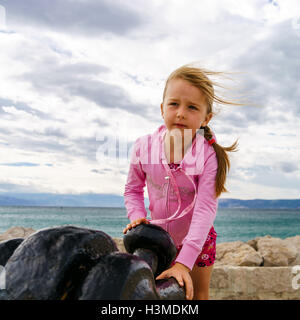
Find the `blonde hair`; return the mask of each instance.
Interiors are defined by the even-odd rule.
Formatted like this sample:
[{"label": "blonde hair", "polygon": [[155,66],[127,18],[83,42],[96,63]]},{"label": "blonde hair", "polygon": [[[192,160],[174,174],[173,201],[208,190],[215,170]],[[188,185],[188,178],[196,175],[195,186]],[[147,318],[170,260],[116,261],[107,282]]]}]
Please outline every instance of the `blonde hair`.
[{"label": "blonde hair", "polygon": [[[211,113],[214,115],[216,114],[213,109],[213,105],[214,103],[230,105],[243,105],[243,103],[239,103],[234,101],[230,101],[215,94],[214,86],[224,87],[217,83],[211,80],[208,76],[222,75],[226,73],[220,72],[210,71],[187,64],[180,67],[171,73],[167,79],[163,93],[163,102],[164,100],[169,82],[174,79],[180,79],[188,81],[189,83],[198,88],[203,92],[206,98],[207,106],[207,114]],[[230,161],[227,153],[237,151],[237,139],[230,147],[224,147],[214,142],[212,145],[216,153],[218,164],[215,187],[216,197],[220,196],[222,192],[229,192],[225,187],[226,177],[230,169]],[[213,136],[211,130],[208,126],[204,126],[204,136],[206,140],[210,140]]]}]

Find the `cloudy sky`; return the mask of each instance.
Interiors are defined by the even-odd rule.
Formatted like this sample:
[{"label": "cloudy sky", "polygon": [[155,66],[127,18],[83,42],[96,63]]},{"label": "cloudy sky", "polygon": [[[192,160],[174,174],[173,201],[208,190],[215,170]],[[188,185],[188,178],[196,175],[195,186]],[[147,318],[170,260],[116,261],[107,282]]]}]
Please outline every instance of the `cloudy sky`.
[{"label": "cloudy sky", "polygon": [[[248,103],[243,106],[216,106],[218,113],[209,123],[221,145],[228,146],[238,139],[239,151],[231,154],[231,169],[227,179],[228,192],[220,198],[256,199],[294,199],[300,197],[300,87],[300,4],[298,0],[240,0],[201,0],[151,0],[112,1],[104,0],[0,0],[0,192],[103,193],[123,194],[129,165],[129,159],[132,143],[140,136],[155,131],[162,123],[160,107],[165,80],[171,71],[184,64],[194,62],[207,69],[231,72],[231,81],[224,77],[217,80],[230,88],[222,93],[229,98],[245,99]],[[109,144],[118,147],[104,151]],[[119,150],[116,158],[113,151]]]}]

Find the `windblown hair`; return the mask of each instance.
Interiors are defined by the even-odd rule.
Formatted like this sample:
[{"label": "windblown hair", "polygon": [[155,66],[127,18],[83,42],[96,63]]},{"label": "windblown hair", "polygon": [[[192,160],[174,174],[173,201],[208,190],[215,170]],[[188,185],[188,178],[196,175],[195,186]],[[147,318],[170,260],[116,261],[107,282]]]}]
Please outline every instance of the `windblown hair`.
[{"label": "windblown hair", "polygon": [[[210,71],[187,64],[178,68],[169,75],[166,82],[163,94],[163,100],[165,99],[168,83],[174,79],[180,79],[185,80],[202,91],[206,98],[207,106],[207,114],[211,113],[214,115],[216,114],[213,109],[213,104],[215,103],[229,105],[242,105],[244,104],[228,100],[220,97],[215,94],[214,86],[224,87],[211,80],[208,76],[222,75],[224,73],[220,72]],[[215,187],[216,197],[219,197],[224,192],[229,192],[225,187],[226,178],[230,168],[230,161],[227,153],[237,151],[237,139],[230,147],[224,147],[215,142],[212,145],[216,153],[218,164]],[[210,140],[213,136],[211,130],[208,126],[204,126],[204,136],[206,140]]]}]

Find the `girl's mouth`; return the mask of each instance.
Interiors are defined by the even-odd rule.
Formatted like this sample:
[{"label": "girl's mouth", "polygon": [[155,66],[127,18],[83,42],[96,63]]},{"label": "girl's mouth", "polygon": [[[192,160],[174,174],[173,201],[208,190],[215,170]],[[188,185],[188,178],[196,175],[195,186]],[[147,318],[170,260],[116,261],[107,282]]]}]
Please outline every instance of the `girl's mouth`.
[{"label": "girl's mouth", "polygon": [[175,123],[174,125],[179,128],[186,128],[186,125],[179,124]]}]

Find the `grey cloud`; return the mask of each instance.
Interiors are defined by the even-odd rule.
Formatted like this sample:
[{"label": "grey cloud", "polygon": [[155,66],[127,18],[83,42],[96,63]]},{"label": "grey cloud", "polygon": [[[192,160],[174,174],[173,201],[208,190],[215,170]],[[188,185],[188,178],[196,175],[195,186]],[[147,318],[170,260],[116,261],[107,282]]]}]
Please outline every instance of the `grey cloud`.
[{"label": "grey cloud", "polygon": [[14,163],[0,163],[1,166],[8,166],[23,167],[31,167],[40,166],[40,164],[27,162],[16,162]]},{"label": "grey cloud", "polygon": [[112,170],[108,168],[105,168],[101,170],[95,169],[93,169],[90,171],[98,174],[105,174],[107,172],[111,172]]},{"label": "grey cloud", "polygon": [[299,191],[300,185],[300,179],[296,177],[287,176],[286,174],[280,172],[276,172],[268,173],[267,172],[263,174],[258,174],[253,177],[253,178],[249,180],[249,182],[256,183],[260,185],[262,185],[281,188],[288,189],[298,189]]},{"label": "grey cloud", "polygon": [[55,71],[57,71],[61,74],[66,74],[70,77],[75,76],[75,78],[78,74],[81,76],[86,74],[89,75],[96,75],[100,73],[104,73],[109,71],[111,70],[107,67],[102,65],[97,65],[89,63],[84,63],[80,62],[82,63],[70,64],[61,66],[60,68]]},{"label": "grey cloud", "polygon": [[[36,152],[55,153],[57,160],[60,156],[63,162],[72,161],[72,157],[79,157],[86,160],[90,162],[97,162],[97,151],[100,146],[106,142],[96,141],[96,136],[78,138],[72,139],[68,137],[65,138],[63,137],[58,140],[52,136],[45,136],[38,133],[33,133],[22,131],[23,134],[16,137],[13,136],[8,138],[9,143],[15,147],[21,150],[29,150],[32,152]],[[116,156],[118,156],[119,148],[118,143],[116,146]]]},{"label": "grey cloud", "polygon": [[282,162],[277,165],[278,167],[282,172],[291,173],[299,170],[298,165],[294,163],[290,162]]},{"label": "grey cloud", "polygon": [[96,155],[97,149],[100,143],[96,140],[96,136],[92,136],[94,137],[87,137],[74,139],[72,142],[73,148],[73,155],[79,156],[83,158],[87,159],[90,161],[95,161],[96,163]]},{"label": "grey cloud", "polygon": [[142,85],[142,81],[138,80],[138,77],[136,75],[132,75],[128,73],[126,73],[127,76],[133,80],[136,84],[141,85]]},{"label": "grey cloud", "polygon": [[[58,60],[53,59],[51,65],[48,60],[43,61],[38,65],[34,65],[34,70],[29,73],[22,74],[22,79],[31,82],[34,87],[40,91],[49,92],[54,92],[62,98],[67,98],[71,96],[78,96],[93,102],[101,107],[112,109],[119,108],[135,114],[138,114],[144,117],[152,117],[148,114],[149,110],[147,106],[133,102],[124,89],[117,85],[106,83],[104,74],[110,70],[107,67],[99,65],[84,63],[72,64],[60,66]],[[96,76],[98,80],[91,79]]]},{"label": "grey cloud", "polygon": [[247,167],[234,167],[230,169],[229,175],[230,177],[234,177],[237,179],[241,179],[241,176],[247,176],[248,178],[252,177],[252,178],[256,176],[256,175],[260,175],[266,173],[272,173],[272,169],[270,166],[260,165],[255,165],[257,166]]},{"label": "grey cloud", "polygon": [[245,114],[242,112],[237,112],[233,110],[232,112],[229,112],[222,114],[217,115],[215,119],[213,120],[220,124],[219,127],[223,130],[218,132],[222,133],[223,132],[226,133],[230,128],[230,126],[234,125],[234,129],[241,128],[247,128],[248,125],[246,119],[247,121]]},{"label": "grey cloud", "polygon": [[35,130],[23,129],[18,129],[18,132],[24,134],[22,135],[27,137],[25,138],[29,140],[28,141],[32,138],[36,141],[36,138],[42,138],[44,142],[45,138],[48,138],[54,137],[60,139],[60,141],[64,138],[68,138],[66,133],[60,128],[55,128],[50,126],[43,129],[42,129],[39,131]]},{"label": "grey cloud", "polygon": [[100,126],[98,127],[106,127],[110,124],[109,123],[101,119],[95,119],[91,121],[95,123],[98,125]]},{"label": "grey cloud", "polygon": [[294,172],[298,170],[298,165],[292,162],[276,161],[278,162],[273,161],[272,165],[257,165],[250,167],[239,167],[232,170],[235,172],[231,173],[237,177],[238,177],[240,172],[244,172],[247,175],[252,176],[259,175],[267,173],[276,175],[278,173],[282,173],[282,174]]},{"label": "grey cloud", "polygon": [[249,182],[267,186],[283,188],[288,189],[300,188],[300,180],[297,176],[289,174],[298,170],[298,166],[290,162],[278,162],[271,165],[258,165],[250,167],[235,167],[230,170],[229,177],[234,178],[238,180],[243,180],[246,175],[246,183]]},{"label": "grey cloud", "polygon": [[[7,130],[2,130],[0,127],[0,139],[6,142],[0,144],[10,145],[20,150],[30,150],[31,152],[46,153],[51,153],[55,154],[57,161],[72,161],[72,157],[79,157],[95,163],[97,162],[97,151],[100,146],[108,141],[109,137],[105,137],[105,141],[97,141],[97,136],[95,131],[95,135],[88,137],[71,138],[62,128],[54,128],[49,126],[40,131],[30,130],[26,128],[18,129],[11,134],[11,131]],[[119,144],[117,140],[115,148],[117,157],[119,153]],[[129,150],[132,143],[128,143]],[[114,139],[110,139],[111,142]],[[124,155],[120,155],[121,158]]]},{"label": "grey cloud", "polygon": [[[300,47],[300,31],[292,28],[291,21],[287,21],[271,27],[269,34],[262,40],[253,40],[253,45],[239,55],[234,55],[229,65],[228,69],[236,73],[230,76],[237,81],[238,86],[236,91],[229,90],[224,92],[229,100],[232,97],[246,104],[243,106],[222,106],[221,111],[214,120],[222,132],[238,132],[239,129],[247,128],[251,125],[272,125],[275,130],[282,129],[282,125],[289,122],[291,118],[299,118],[300,112],[300,91],[299,86],[300,76],[298,71],[300,68],[300,61],[299,57]],[[233,84],[229,82],[229,87]]]},{"label": "grey cloud", "polygon": [[[100,141],[96,140],[96,135],[91,137],[78,138],[73,140],[74,150],[78,156],[88,159],[92,162],[92,160],[97,161],[97,160],[96,156],[98,151],[104,151],[103,152],[106,156],[108,152],[108,146],[107,142],[114,140],[107,136],[103,141]],[[111,146],[115,152],[116,157],[118,156],[119,152],[119,146],[118,141],[115,146]]]},{"label": "grey cloud", "polygon": [[127,176],[128,172],[127,170],[127,172],[123,170],[119,170],[119,173],[123,175]]},{"label": "grey cloud", "polygon": [[144,23],[141,17],[134,10],[119,2],[90,0],[81,1],[61,0],[28,0],[24,1],[12,0],[2,1],[7,13],[7,20],[10,25],[28,25],[34,27],[44,27],[56,31],[74,34],[80,34],[86,36],[99,36],[99,34],[108,33],[120,35],[128,34],[132,30]]},{"label": "grey cloud", "polygon": [[145,110],[147,110],[146,106],[141,104],[133,103],[130,98],[127,94],[124,89],[118,86],[106,83],[102,81],[96,81],[90,80],[88,81],[83,81],[77,84],[73,82],[73,83],[69,85],[68,89],[71,95],[75,95],[83,97],[95,103],[100,106],[112,109],[118,108],[123,109],[129,112],[145,116]]},{"label": "grey cloud", "polygon": [[[33,85],[40,87],[46,92],[54,92],[64,90],[64,95],[78,95],[96,103],[100,106],[113,109],[118,107],[133,112],[141,111],[143,107],[137,107],[126,94],[122,88],[99,81],[89,80],[89,76],[95,76],[109,71],[105,66],[83,63],[58,66],[58,62],[55,58],[52,64],[42,64],[39,66],[35,66],[35,70],[39,70],[39,73],[23,76],[29,78],[32,76],[32,81]],[[73,139],[69,137],[67,132],[61,127],[54,127],[49,125],[44,129],[38,131],[27,128],[20,129],[11,136],[11,130],[0,128],[1,139],[14,146],[22,150],[29,150],[37,152],[55,152],[55,154],[65,160],[70,159],[74,156],[78,156],[89,160],[96,161],[96,153],[100,143],[96,141],[96,136],[88,138],[81,138]],[[39,117],[46,120],[53,119],[51,115],[39,111],[32,108],[25,103],[17,102],[7,99],[1,99],[0,102],[0,112],[4,112],[1,106],[13,106],[17,109]],[[91,121],[96,123],[101,127],[110,125],[104,120],[98,118]],[[55,122],[60,120],[55,118]]]},{"label": "grey cloud", "polygon": [[[101,153],[105,156],[108,156],[108,148],[109,150],[110,156],[115,156],[117,160],[119,159],[120,161],[129,159],[131,148],[134,142],[135,141],[129,142],[129,141],[123,144],[120,140],[121,136],[116,139],[108,136],[104,137],[104,140],[98,141],[96,136],[73,139],[72,144],[72,149],[73,155],[99,163],[98,162],[97,153]],[[120,151],[120,142],[127,147],[127,150]],[[108,146],[108,141],[114,141],[115,145]]]},{"label": "grey cloud", "polygon": [[[58,58],[50,57],[46,57],[37,62],[31,62],[32,70],[33,71],[25,73],[20,77],[31,82],[33,86],[44,91],[51,89],[56,89],[57,92],[60,86],[62,86],[67,89],[70,84],[84,82],[93,76],[97,76],[101,73],[105,73],[109,71],[107,67],[102,65],[87,63],[75,63],[62,65]],[[30,62],[30,57],[25,57],[26,61]],[[20,60],[21,56],[19,55],[15,57]]]},{"label": "grey cloud", "polygon": [[50,127],[46,127],[44,131],[43,135],[50,136],[54,136],[60,138],[66,138],[66,135],[61,129],[57,128]]},{"label": "grey cloud", "polygon": [[[12,131],[7,129],[8,128],[0,128],[0,133],[4,135],[8,135],[11,134]],[[1,107],[0,109],[1,111]]]},{"label": "grey cloud", "polygon": [[3,107],[9,107],[13,106],[17,109],[23,111],[24,111],[33,115],[37,115],[41,117],[45,115],[41,112],[32,108],[25,103],[21,102],[16,102],[12,100],[3,98],[0,98],[0,111],[5,114],[5,109],[4,111]]},{"label": "grey cloud", "polygon": [[69,143],[62,140],[58,142],[51,137],[45,137],[38,133],[24,130],[20,130],[19,133],[23,133],[8,137],[7,140],[12,146],[21,150],[29,150],[33,152],[48,152],[63,153],[67,160],[72,152],[72,147]]},{"label": "grey cloud", "polygon": [[[300,114],[300,107],[299,103],[300,97],[299,82],[300,78],[299,74],[300,64],[299,54],[300,50],[300,35],[299,30],[293,29],[290,20],[273,27],[269,36],[265,39],[258,41],[242,55],[237,58],[232,64],[233,70],[245,71],[244,87],[243,90],[250,93],[250,99],[255,104],[259,104],[259,108],[250,107],[242,109],[240,113],[244,113],[246,122],[264,124],[267,118],[269,123],[288,120],[287,114],[298,117]],[[233,125],[238,123],[233,119]],[[273,111],[280,111],[279,115]],[[274,100],[274,106],[270,105]],[[266,108],[267,104],[270,107]]]},{"label": "grey cloud", "polygon": [[18,110],[23,111],[44,120],[55,119],[56,121],[60,121],[58,119],[54,118],[51,114],[43,112],[39,110],[33,108],[28,105],[27,103],[19,101],[14,101],[10,99],[2,98],[0,96],[0,114],[3,113],[1,114],[8,113],[2,108],[5,107],[14,107]]}]

